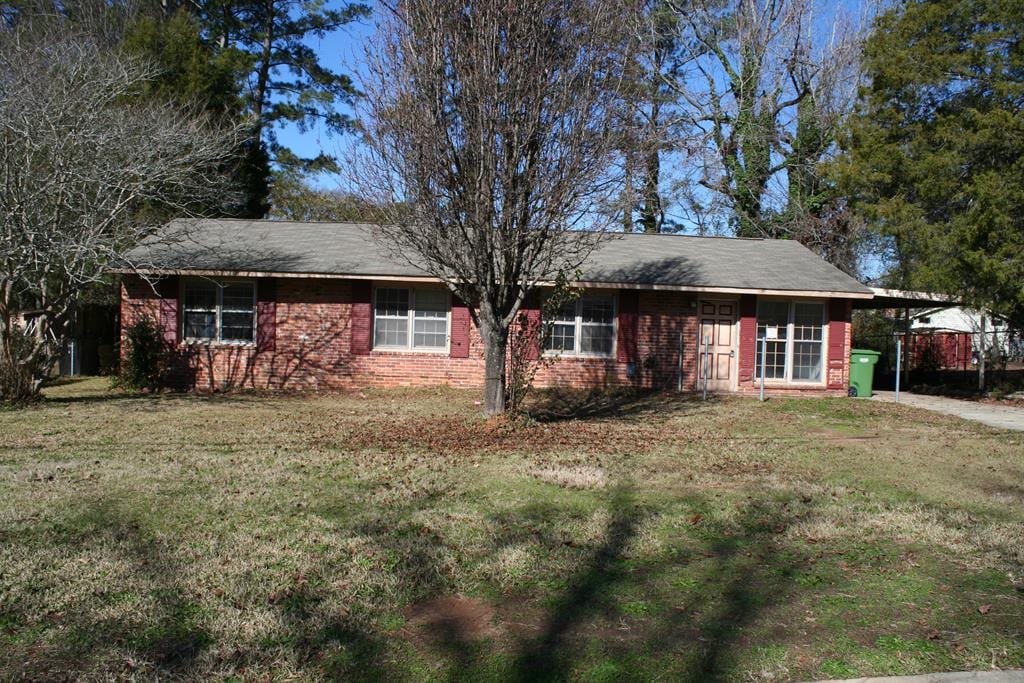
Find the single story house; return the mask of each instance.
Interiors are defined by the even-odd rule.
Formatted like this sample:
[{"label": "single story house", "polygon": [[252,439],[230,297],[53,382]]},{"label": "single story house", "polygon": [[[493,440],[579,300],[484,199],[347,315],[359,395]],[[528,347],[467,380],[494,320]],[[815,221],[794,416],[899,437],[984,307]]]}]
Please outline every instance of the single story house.
[{"label": "single story house", "polygon": [[[282,222],[259,220],[204,220],[194,225],[187,239],[175,243],[145,242],[127,255],[134,268],[122,270],[121,307],[122,330],[144,314],[158,322],[173,352],[172,377],[179,386],[210,390],[234,386],[262,388],[450,385],[462,387],[483,386],[482,340],[472,324],[466,303],[453,298],[440,281],[379,245],[367,224]],[[701,389],[706,369],[710,391],[752,393],[760,386],[761,339],[767,337],[766,386],[771,393],[847,394],[852,306],[872,298],[871,290],[794,241],[662,235],[626,234],[602,243],[580,270],[581,298],[557,313],[542,352],[552,356],[535,378],[538,385],[585,387],[617,384],[649,388]],[[534,302],[526,314],[537,316],[539,307]]]}]

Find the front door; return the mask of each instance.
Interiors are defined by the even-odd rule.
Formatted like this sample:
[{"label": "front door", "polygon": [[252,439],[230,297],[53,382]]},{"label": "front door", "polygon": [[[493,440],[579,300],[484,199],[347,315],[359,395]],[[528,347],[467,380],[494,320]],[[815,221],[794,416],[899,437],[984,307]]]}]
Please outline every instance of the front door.
[{"label": "front door", "polygon": [[708,375],[707,388],[713,391],[731,391],[735,389],[736,359],[736,322],[737,302],[733,301],[703,300],[699,303],[701,312],[698,342],[698,391],[704,387],[705,367]]}]

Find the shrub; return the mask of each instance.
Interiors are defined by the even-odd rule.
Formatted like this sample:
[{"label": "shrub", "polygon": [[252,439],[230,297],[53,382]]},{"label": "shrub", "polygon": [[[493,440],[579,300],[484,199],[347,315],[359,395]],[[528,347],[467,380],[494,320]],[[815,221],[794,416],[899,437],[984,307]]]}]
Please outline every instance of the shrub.
[{"label": "shrub", "polygon": [[157,389],[162,383],[164,364],[164,343],[158,327],[153,320],[143,316],[128,327],[125,334],[125,351],[118,378],[118,384],[129,389]]}]

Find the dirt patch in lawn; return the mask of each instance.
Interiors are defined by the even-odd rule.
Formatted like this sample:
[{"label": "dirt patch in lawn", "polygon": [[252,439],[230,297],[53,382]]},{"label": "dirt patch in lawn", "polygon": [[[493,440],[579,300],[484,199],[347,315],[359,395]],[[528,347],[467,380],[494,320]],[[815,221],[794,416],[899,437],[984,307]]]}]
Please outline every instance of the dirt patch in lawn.
[{"label": "dirt patch in lawn", "polygon": [[446,643],[463,644],[492,639],[500,635],[501,631],[495,624],[495,610],[484,601],[464,596],[445,596],[414,604],[405,610],[404,615],[407,620],[406,630],[416,639],[434,643]]}]

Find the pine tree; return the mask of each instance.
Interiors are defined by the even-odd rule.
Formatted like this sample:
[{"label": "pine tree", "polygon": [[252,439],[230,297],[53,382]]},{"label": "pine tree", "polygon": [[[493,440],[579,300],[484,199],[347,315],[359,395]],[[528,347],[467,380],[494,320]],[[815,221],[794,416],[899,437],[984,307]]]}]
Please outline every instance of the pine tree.
[{"label": "pine tree", "polygon": [[368,15],[369,9],[366,5],[344,2],[336,3],[318,0],[204,0],[193,5],[212,40],[223,50],[236,50],[244,56],[246,67],[244,77],[246,106],[253,118],[253,138],[262,142],[273,163],[279,166],[297,166],[309,171],[337,170],[336,160],[323,152],[314,158],[301,158],[277,140],[276,126],[290,122],[303,130],[320,121],[331,134],[348,131],[353,121],[338,106],[352,101],[357,91],[350,77],[330,67],[308,43],[309,39],[322,39],[328,34]]},{"label": "pine tree", "polygon": [[[157,67],[157,76],[146,84],[143,95],[185,106],[196,107],[215,120],[240,121],[246,114],[245,101],[241,85],[247,70],[247,56],[239,50],[220,48],[211,42],[198,19],[183,8],[167,11],[129,15],[121,42],[124,50],[145,60]],[[241,143],[236,159],[226,173],[232,177],[239,192],[238,200],[226,205],[211,207],[211,213],[240,217],[263,217],[269,208],[270,168],[269,158],[255,137]]]}]

